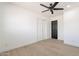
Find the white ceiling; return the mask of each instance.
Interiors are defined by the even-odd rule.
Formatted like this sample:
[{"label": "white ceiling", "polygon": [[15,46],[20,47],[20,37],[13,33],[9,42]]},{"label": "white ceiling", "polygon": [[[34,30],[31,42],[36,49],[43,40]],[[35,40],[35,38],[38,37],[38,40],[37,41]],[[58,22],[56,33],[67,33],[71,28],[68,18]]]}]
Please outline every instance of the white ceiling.
[{"label": "white ceiling", "polygon": [[[21,6],[25,8],[34,12],[39,13],[47,17],[49,17],[53,16],[51,17],[56,16],[62,14],[64,12],[61,10],[55,10],[53,15],[52,13],[51,15],[50,11],[49,11],[42,13],[40,12],[47,9],[46,8],[39,5],[41,4],[45,4],[43,5],[49,6],[49,3],[53,3],[52,4],[55,2],[14,2],[11,4],[17,4],[15,5]],[[70,7],[77,6],[79,7],[79,2],[59,2],[61,3],[57,3],[59,4],[55,7],[64,8],[64,9],[68,7],[65,6],[70,5],[72,6]]]}]

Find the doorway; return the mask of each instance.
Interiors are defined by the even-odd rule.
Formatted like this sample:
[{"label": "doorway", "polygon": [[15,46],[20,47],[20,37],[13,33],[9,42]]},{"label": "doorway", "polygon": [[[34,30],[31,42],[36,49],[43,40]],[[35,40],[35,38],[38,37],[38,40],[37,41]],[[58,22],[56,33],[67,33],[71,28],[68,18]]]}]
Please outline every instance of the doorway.
[{"label": "doorway", "polygon": [[57,39],[58,37],[58,28],[57,24],[58,26],[58,21],[56,19],[55,21],[51,21],[51,38]]}]

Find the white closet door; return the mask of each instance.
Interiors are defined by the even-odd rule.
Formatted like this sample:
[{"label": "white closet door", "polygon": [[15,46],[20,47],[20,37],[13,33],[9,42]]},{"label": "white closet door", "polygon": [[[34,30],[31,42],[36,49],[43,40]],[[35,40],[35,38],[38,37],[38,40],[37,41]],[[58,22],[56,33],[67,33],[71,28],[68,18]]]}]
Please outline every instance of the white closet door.
[{"label": "white closet door", "polygon": [[42,40],[43,38],[43,34],[42,25],[42,21],[43,20],[39,19],[37,21],[37,40]]},{"label": "white closet door", "polygon": [[44,19],[42,22],[42,28],[43,32],[42,30],[43,34],[42,32],[43,35],[43,39],[47,39],[48,37],[48,29],[47,31],[48,27],[48,23],[47,20]]},{"label": "white closet door", "polygon": [[50,34],[49,28],[49,24],[47,20],[43,19],[38,19],[37,24],[37,39],[39,40],[48,39],[49,37],[49,32]]}]

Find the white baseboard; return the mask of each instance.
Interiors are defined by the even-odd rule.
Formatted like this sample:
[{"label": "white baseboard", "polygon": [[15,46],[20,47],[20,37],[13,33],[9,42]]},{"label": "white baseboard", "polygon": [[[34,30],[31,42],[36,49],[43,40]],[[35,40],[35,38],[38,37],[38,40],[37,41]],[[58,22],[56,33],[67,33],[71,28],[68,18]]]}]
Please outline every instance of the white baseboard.
[{"label": "white baseboard", "polygon": [[79,47],[79,42],[72,41],[64,40],[64,44],[73,45],[71,46]]},{"label": "white baseboard", "polygon": [[15,46],[16,45],[8,47],[6,48],[7,47],[1,48],[0,49],[0,53],[11,50],[24,46],[35,43],[41,40],[36,40],[34,41],[33,41],[26,43],[19,44]]}]

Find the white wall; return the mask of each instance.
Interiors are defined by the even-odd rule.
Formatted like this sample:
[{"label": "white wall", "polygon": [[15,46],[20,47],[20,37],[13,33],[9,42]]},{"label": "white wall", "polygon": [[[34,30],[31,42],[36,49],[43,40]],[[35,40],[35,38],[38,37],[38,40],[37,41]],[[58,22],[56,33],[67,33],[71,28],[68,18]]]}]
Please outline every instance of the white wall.
[{"label": "white wall", "polygon": [[69,8],[65,10],[64,17],[64,43],[67,44],[68,44],[79,47],[79,7],[72,7],[74,8]]},{"label": "white wall", "polygon": [[5,3],[0,3],[0,51],[4,50],[1,48],[4,48],[4,42],[5,44],[4,35],[3,28],[4,24],[3,26],[4,20],[4,18],[3,14],[4,16],[4,11]]},{"label": "white wall", "polygon": [[58,16],[52,17],[50,21],[52,21],[57,20],[58,22],[58,40],[64,40],[64,39],[63,35],[64,37],[63,29],[64,28],[63,25],[64,27],[63,20],[63,12],[62,14]]},{"label": "white wall", "polygon": [[[0,27],[1,26],[0,28],[3,30],[0,30],[1,34],[0,32],[1,35],[0,36],[0,52],[5,51],[16,48],[22,46],[32,43],[36,42],[42,39],[46,39],[50,37],[49,34],[49,29],[46,28],[49,28],[49,23],[48,19],[40,15],[30,11],[27,9],[22,8],[11,4],[0,3],[0,8],[3,10],[0,10],[0,12],[3,12],[1,13],[0,14],[0,16],[2,16],[4,17],[0,17],[0,22],[1,20],[0,25],[1,23]],[[41,24],[38,20],[41,20],[42,23]],[[40,28],[42,30],[37,30]],[[40,36],[45,35],[42,37]],[[44,29],[42,28],[45,27]],[[37,23],[39,22],[39,24]],[[47,32],[48,30],[48,34]],[[4,8],[1,8],[2,7]]]}]

